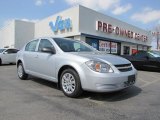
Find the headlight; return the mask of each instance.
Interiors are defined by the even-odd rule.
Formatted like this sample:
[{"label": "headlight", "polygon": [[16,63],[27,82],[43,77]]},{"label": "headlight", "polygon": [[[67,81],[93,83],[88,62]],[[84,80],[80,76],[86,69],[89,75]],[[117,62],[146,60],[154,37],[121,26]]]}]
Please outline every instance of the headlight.
[{"label": "headlight", "polygon": [[86,64],[91,70],[102,73],[113,73],[114,72],[111,67],[111,66],[106,63],[104,63],[99,61],[95,61],[91,60],[92,61],[87,61]]}]

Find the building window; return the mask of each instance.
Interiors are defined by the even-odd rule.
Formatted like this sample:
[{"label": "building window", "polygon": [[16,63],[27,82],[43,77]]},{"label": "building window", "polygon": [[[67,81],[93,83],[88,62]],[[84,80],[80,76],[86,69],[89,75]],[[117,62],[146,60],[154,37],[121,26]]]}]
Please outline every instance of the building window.
[{"label": "building window", "polygon": [[132,45],[131,47],[131,51],[132,53],[130,54],[134,54],[138,52],[137,47],[137,45]]},{"label": "building window", "polygon": [[115,55],[120,55],[121,51],[121,43],[117,42],[112,42],[108,40],[100,40],[92,38],[88,38],[88,36],[86,39],[86,43],[90,45],[100,51],[105,51],[106,53],[117,54]]},{"label": "building window", "polygon": [[108,53],[119,55],[120,55],[121,51],[121,44],[120,43],[107,41],[99,40],[99,51],[106,51]]},{"label": "building window", "polygon": [[143,49],[145,51],[149,50],[148,49],[147,46],[144,46]]},{"label": "building window", "polygon": [[123,46],[123,54],[125,55],[129,55],[130,53],[130,47],[128,46]]},{"label": "building window", "polygon": [[110,53],[110,49],[111,51],[110,46],[111,43],[107,41],[105,41],[99,40],[99,51],[104,51],[108,53]]},{"label": "building window", "polygon": [[99,45],[98,40],[93,38],[86,38],[86,43],[98,50],[99,50],[99,46],[98,48]]},{"label": "building window", "polygon": [[138,46],[138,51],[141,50],[143,50],[143,46],[139,45]]},{"label": "building window", "polygon": [[118,43],[112,42],[110,43],[111,51],[112,54],[117,54],[118,47],[117,44]]}]

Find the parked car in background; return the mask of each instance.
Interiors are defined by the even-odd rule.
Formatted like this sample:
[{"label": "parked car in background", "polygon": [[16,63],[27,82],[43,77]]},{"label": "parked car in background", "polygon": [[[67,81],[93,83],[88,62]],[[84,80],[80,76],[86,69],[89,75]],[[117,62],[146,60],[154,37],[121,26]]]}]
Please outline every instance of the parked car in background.
[{"label": "parked car in background", "polygon": [[152,51],[148,51],[156,57],[160,57],[160,51],[156,50],[150,50]]},{"label": "parked car in background", "polygon": [[82,41],[66,39],[62,38],[40,38],[31,41],[25,45],[23,49],[18,52],[17,59],[17,73],[19,78],[23,80],[23,79],[27,79],[28,75],[32,75],[40,78],[55,82],[59,85],[65,95],[71,97],[77,97],[81,94],[83,90],[99,92],[106,92],[117,91],[131,86],[135,83],[137,71],[129,61],[121,57],[113,55],[101,53]]},{"label": "parked car in background", "polygon": [[3,64],[15,64],[16,62],[16,57],[17,53],[19,50],[11,48],[4,48],[0,49],[0,65]]},{"label": "parked car in background", "polygon": [[132,55],[123,55],[122,57],[126,58],[127,59],[133,64],[135,68],[140,69],[155,70],[160,70],[160,55],[158,54],[154,51],[140,51]]}]

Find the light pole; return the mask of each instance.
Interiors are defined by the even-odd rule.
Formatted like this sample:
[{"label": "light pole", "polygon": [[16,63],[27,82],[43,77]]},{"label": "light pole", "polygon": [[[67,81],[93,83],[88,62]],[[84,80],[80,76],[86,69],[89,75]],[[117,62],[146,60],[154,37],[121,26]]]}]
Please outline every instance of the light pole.
[{"label": "light pole", "polygon": [[159,44],[160,34],[158,31],[157,34],[157,50],[159,50],[160,48]]}]

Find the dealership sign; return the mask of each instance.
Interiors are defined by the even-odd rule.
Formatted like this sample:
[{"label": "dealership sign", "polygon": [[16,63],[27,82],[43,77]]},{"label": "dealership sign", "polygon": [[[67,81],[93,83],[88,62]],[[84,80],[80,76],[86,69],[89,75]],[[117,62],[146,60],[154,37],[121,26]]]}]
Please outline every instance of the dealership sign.
[{"label": "dealership sign", "polygon": [[130,30],[124,29],[117,26],[115,27],[111,24],[106,23],[101,21],[96,21],[96,30],[99,31],[110,34],[114,34],[118,36],[126,37],[131,39],[140,40],[144,42],[146,42],[148,39],[149,38],[145,35],[140,34],[132,31]]},{"label": "dealership sign", "polygon": [[58,32],[58,30],[62,31],[66,30],[69,31],[72,27],[71,19],[69,18],[63,20],[61,16],[57,16],[56,21],[57,22],[51,22],[53,21],[49,22],[49,25],[53,32]]}]

